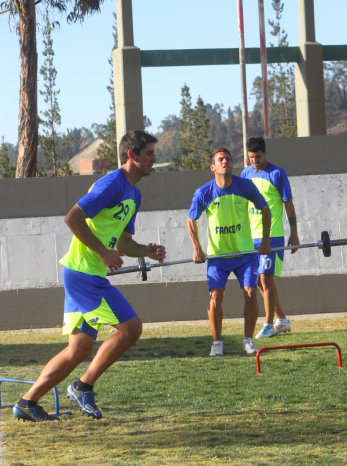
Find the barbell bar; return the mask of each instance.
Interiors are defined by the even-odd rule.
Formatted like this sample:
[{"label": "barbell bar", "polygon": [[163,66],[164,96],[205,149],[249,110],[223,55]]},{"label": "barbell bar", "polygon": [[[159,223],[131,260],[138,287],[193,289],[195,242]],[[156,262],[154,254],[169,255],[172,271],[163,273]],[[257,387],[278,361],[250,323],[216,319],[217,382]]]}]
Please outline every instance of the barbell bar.
[{"label": "barbell bar", "polygon": [[[328,231],[321,231],[321,239],[315,243],[310,243],[272,248],[271,252],[285,251],[288,250],[310,248],[317,247],[323,251],[324,257],[331,257],[331,247],[347,245],[347,238],[343,239],[331,240]],[[144,258],[140,257],[138,260],[138,265],[121,268],[116,271],[108,271],[107,276],[138,272],[141,273],[142,282],[147,280],[147,272],[153,268],[162,267],[181,264],[194,262],[192,258],[166,262],[162,263],[153,263],[145,262]],[[206,255],[206,260],[225,258],[239,257],[244,255],[257,254],[258,250],[248,251],[215,256],[213,255]]]}]

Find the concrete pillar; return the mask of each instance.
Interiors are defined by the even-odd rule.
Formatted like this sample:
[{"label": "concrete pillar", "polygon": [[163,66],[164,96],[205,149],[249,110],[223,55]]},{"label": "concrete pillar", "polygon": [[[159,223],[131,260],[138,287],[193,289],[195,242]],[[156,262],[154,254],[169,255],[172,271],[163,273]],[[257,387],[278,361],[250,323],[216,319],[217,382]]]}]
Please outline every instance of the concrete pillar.
[{"label": "concrete pillar", "polygon": [[132,15],[132,0],[116,0],[116,6],[118,34],[118,46],[113,52],[114,92],[116,116],[117,136],[117,146],[122,136],[128,131],[134,129],[144,129],[143,120],[142,88],[141,71],[141,60],[140,49],[134,46]]},{"label": "concrete pillar", "polygon": [[301,58],[299,63],[295,64],[295,81],[297,124],[297,137],[322,135],[326,135],[326,121],[324,87],[323,64],[323,58],[322,45],[315,41],[314,10],[314,0],[298,0],[299,18],[299,46],[301,54]]}]

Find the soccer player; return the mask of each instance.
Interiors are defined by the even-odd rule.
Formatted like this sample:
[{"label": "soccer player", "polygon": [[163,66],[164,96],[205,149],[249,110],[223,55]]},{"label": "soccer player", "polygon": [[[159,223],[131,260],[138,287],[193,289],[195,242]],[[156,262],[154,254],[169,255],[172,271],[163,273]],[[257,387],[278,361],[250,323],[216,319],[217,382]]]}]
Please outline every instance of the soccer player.
[{"label": "soccer player", "polygon": [[270,250],[269,237],[271,218],[270,210],[263,197],[253,183],[232,174],[232,158],[230,152],[222,146],[211,155],[211,170],[214,174],[215,178],[196,190],[188,215],[187,222],[188,233],[193,246],[193,260],[196,264],[205,262],[206,256],[200,244],[197,222],[204,210],[207,214],[209,239],[207,250],[208,255],[220,255],[240,252],[240,257],[207,259],[207,278],[210,295],[210,300],[208,312],[213,341],[210,356],[216,356],[223,355],[222,327],[223,314],[222,303],[227,280],[232,271],[237,278],[244,293],[244,319],[245,317],[243,348],[248,355],[258,352],[252,339],[258,315],[257,292],[257,263],[256,254],[242,255],[242,252],[254,250],[248,215],[248,205],[249,201],[253,202],[260,211],[263,225],[263,239],[258,249],[261,254],[268,254]]},{"label": "soccer player", "polygon": [[62,381],[90,354],[99,329],[105,324],[113,326],[118,331],[103,342],[83,375],[68,387],[67,394],[75,402],[82,412],[96,419],[102,418],[102,414],[95,404],[94,384],[107,368],[117,361],[129,347],[137,341],[142,331],[142,323],[129,303],[116,288],[112,286],[106,277],[107,269],[114,271],[122,267],[122,256],[139,257],[147,256],[162,263],[165,257],[165,248],[155,243],[146,245],[135,242],[132,238],[135,220],[141,201],[141,193],[135,185],[144,177],[149,175],[156,160],[155,153],[156,137],[139,130],[127,132],[121,140],[119,150],[121,167],[96,181],[87,194],[78,201],[66,215],[65,221],[73,233],[72,241],[68,252],[62,259],[65,296],[63,333],[69,335],[68,346],[50,360],[43,369],[38,379],[16,404],[12,411],[15,418],[37,422],[55,420],[37,402],[47,392]]},{"label": "soccer player", "polygon": [[[273,164],[268,161],[264,139],[260,137],[250,137],[247,142],[248,155],[251,165],[243,170],[241,177],[252,180],[264,197],[268,204],[272,215],[271,219],[270,242],[271,248],[284,247],[283,205],[284,205],[290,226],[290,233],[288,245],[298,245],[299,241],[297,231],[296,216],[290,184],[286,173],[283,169]],[[274,280],[274,276],[280,277],[283,263],[284,251],[280,251],[265,255],[259,254],[258,258],[259,266],[258,270],[259,274],[258,286],[263,298],[266,317],[264,326],[255,338],[262,338],[271,337],[279,333],[291,330],[291,324],[284,313],[280,303],[277,289]],[[252,234],[255,249],[260,244],[262,236],[262,225],[260,212],[255,205],[250,204],[249,211]],[[298,249],[292,249],[291,253],[295,253]]]}]

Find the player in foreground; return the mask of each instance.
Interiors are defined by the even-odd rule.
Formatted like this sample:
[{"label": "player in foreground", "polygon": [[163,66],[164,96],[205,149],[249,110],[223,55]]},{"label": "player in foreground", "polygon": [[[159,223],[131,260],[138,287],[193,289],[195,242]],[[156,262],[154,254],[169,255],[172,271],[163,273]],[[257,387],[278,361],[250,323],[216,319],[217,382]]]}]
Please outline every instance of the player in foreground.
[{"label": "player in foreground", "polygon": [[[249,201],[253,202],[261,213],[263,228],[263,239],[258,249],[261,254],[268,254],[270,250],[269,235],[271,220],[271,214],[266,202],[253,183],[232,174],[232,162],[231,153],[223,147],[216,150],[211,157],[211,170],[216,178],[196,190],[188,215],[187,222],[188,233],[194,249],[193,258],[195,263],[205,263],[206,256],[200,244],[197,222],[204,210],[207,216],[209,240],[207,250],[207,255],[220,255],[254,250],[248,214],[248,205]],[[256,254],[251,254],[238,257],[207,260],[207,278],[210,295],[208,314],[213,340],[210,356],[216,356],[223,355],[222,326],[223,314],[222,305],[227,279],[232,271],[236,275],[244,294],[244,319],[245,317],[243,348],[248,355],[258,352],[252,339],[258,315],[257,293],[257,263]]]},{"label": "player in foreground", "polygon": [[[243,170],[241,177],[247,178],[253,181],[267,202],[271,211],[271,219],[270,242],[271,248],[284,247],[283,204],[286,211],[290,228],[290,234],[287,245],[299,245],[295,211],[290,184],[286,172],[281,168],[267,161],[265,142],[262,137],[251,137],[247,142],[248,155],[251,165]],[[257,339],[271,337],[279,333],[291,330],[291,325],[282,309],[275,283],[274,276],[280,277],[284,258],[284,250],[264,255],[258,255],[259,269],[258,286],[263,298],[266,317],[264,326],[256,336]],[[260,212],[255,206],[251,204],[249,210],[252,235],[255,249],[260,244],[262,236],[262,224]],[[298,249],[292,249],[291,254],[295,253]]]},{"label": "player in foreground", "polygon": [[103,342],[83,375],[68,387],[67,394],[78,406],[82,412],[98,420],[102,415],[95,402],[94,384],[105,371],[122,356],[124,352],[136,342],[142,333],[142,323],[131,306],[116,288],[112,286],[106,277],[107,269],[114,271],[122,267],[122,256],[139,257],[148,257],[163,263],[165,256],[165,247],[152,243],[148,245],[139,244],[133,240],[135,218],[141,202],[141,193],[135,185],[144,177],[149,175],[156,160],[155,153],[156,137],[138,130],[129,132],[121,139],[119,151],[121,163],[121,167],[100,179],[90,188],[89,192],[74,205],[65,217],[65,221],[74,235],[68,252],[61,260],[65,292],[64,318],[63,333],[69,335],[68,346],[50,360],[43,369],[38,379],[16,404],[12,410],[15,418],[37,422],[55,420],[37,402],[44,395],[68,376],[90,354],[99,329],[105,324],[113,326],[118,331]]}]

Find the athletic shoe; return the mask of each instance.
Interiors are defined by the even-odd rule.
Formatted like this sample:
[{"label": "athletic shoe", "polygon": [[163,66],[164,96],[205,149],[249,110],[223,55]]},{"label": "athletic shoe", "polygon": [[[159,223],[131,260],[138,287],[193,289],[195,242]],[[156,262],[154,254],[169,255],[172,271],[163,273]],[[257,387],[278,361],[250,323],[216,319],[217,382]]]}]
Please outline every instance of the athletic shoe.
[{"label": "athletic shoe", "polygon": [[48,421],[59,420],[56,416],[49,415],[39,404],[33,407],[23,407],[16,403],[13,408],[13,415],[17,420],[22,419],[25,421],[39,422]]},{"label": "athletic shoe", "polygon": [[73,382],[67,389],[67,395],[70,399],[76,403],[82,412],[94,418],[99,419],[103,416],[95,404],[95,392],[91,391],[83,392],[75,389]]},{"label": "athletic shoe", "polygon": [[257,334],[255,338],[257,339],[271,337],[275,335],[276,335],[276,330],[275,330],[273,325],[271,324],[264,324],[263,327],[259,333]]},{"label": "athletic shoe", "polygon": [[278,334],[282,332],[290,332],[291,330],[291,325],[288,319],[285,321],[278,319],[275,320],[274,328],[276,332],[276,334]]},{"label": "athletic shoe", "polygon": [[224,342],[222,341],[214,341],[211,347],[210,356],[222,356],[223,354]]},{"label": "athletic shoe", "polygon": [[252,338],[244,338],[243,343],[243,347],[244,351],[248,354],[254,354],[258,352],[257,348],[256,348]]}]

